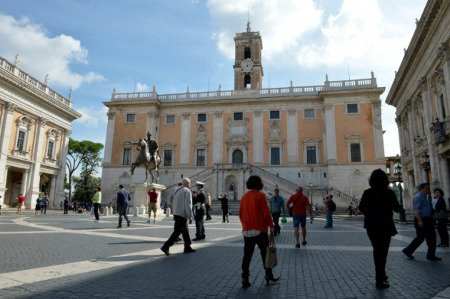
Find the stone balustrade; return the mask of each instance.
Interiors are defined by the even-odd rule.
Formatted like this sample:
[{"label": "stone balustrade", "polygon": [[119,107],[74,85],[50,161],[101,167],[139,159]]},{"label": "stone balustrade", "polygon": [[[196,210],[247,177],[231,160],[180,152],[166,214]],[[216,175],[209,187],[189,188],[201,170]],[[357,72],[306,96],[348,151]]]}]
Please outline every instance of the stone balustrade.
[{"label": "stone balustrade", "polygon": [[189,92],[169,94],[157,94],[155,91],[151,92],[114,93],[112,95],[111,101],[128,101],[151,100],[158,100],[162,102],[194,101],[213,100],[264,98],[269,98],[275,96],[313,96],[318,94],[323,91],[330,91],[354,89],[373,88],[377,88],[376,78],[372,77],[367,79],[362,79],[335,81],[325,81],[325,85],[309,86],[294,86],[278,88],[270,88],[255,90],[234,90],[220,91],[222,90],[203,92]]},{"label": "stone balustrade", "polygon": [[68,106],[68,107],[72,107],[72,102],[59,94],[47,86],[46,84],[42,83],[28,74],[24,72],[14,65],[9,62],[4,58],[0,57],[0,70],[4,70],[10,75],[20,80],[22,84],[38,90],[41,92],[46,94],[46,97],[50,98],[56,101]]}]

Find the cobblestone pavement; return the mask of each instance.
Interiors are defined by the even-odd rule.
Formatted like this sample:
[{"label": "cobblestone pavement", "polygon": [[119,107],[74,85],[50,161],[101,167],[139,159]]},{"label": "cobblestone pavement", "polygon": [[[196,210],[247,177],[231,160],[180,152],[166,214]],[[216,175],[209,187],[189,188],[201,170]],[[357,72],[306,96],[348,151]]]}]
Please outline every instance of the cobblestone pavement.
[{"label": "cobblestone pavement", "polygon": [[[116,215],[101,217],[100,223],[94,223],[93,216],[75,214],[63,215],[58,211],[51,211],[46,215],[35,216],[31,211],[19,216],[10,210],[0,215],[0,298],[90,298],[94,297],[125,298],[149,297],[158,298],[378,298],[450,298],[450,249],[439,248],[437,253],[444,261],[434,262],[426,260],[426,245],[422,245],[415,254],[416,260],[408,260],[401,252],[415,234],[412,225],[396,225],[399,233],[392,241],[388,258],[387,272],[392,286],[385,290],[377,290],[374,285],[374,270],[371,247],[360,218],[350,220],[336,219],[334,229],[325,229],[323,219],[318,219],[308,226],[308,244],[298,249],[294,248],[294,239],[291,221],[283,225],[281,235],[276,237],[279,265],[274,269],[275,276],[281,276],[279,283],[266,285],[259,252],[256,248],[251,267],[251,287],[245,290],[241,288],[240,276],[243,247],[239,219],[233,215],[228,223],[222,223],[218,215],[206,223],[206,240],[193,243],[192,247],[198,251],[191,254],[182,254],[183,244],[176,244],[170,250],[172,255],[166,257],[159,249],[172,231],[173,221],[160,216],[155,223],[147,224],[145,218],[131,217],[132,223],[130,228],[116,229],[117,219]],[[190,233],[193,238],[195,226],[190,224]]]}]

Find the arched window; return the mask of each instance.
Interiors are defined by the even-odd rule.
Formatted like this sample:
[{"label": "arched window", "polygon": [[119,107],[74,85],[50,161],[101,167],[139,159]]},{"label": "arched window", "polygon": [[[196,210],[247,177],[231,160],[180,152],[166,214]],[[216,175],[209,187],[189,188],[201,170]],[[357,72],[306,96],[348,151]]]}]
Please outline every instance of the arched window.
[{"label": "arched window", "polygon": [[251,49],[248,47],[246,47],[244,51],[244,59],[251,58]]},{"label": "arched window", "polygon": [[243,162],[243,152],[239,149],[237,149],[233,151],[232,156],[232,163],[235,164],[242,164]]},{"label": "arched window", "polygon": [[244,77],[244,89],[251,89],[251,76],[249,74],[245,74]]}]

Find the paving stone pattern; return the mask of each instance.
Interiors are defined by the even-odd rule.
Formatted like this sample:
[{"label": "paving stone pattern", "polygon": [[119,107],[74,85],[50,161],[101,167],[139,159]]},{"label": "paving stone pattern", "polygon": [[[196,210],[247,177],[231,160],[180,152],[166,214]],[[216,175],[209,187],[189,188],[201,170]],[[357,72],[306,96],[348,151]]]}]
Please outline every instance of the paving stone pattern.
[{"label": "paving stone pattern", "polygon": [[[163,298],[431,298],[437,295],[442,299],[449,295],[450,275],[450,249],[439,248],[437,253],[444,261],[434,262],[426,260],[426,245],[422,245],[415,254],[416,260],[409,260],[400,252],[414,235],[414,228],[410,225],[397,225],[400,237],[392,240],[387,267],[391,288],[377,291],[374,284],[374,268],[370,243],[362,226],[362,218],[358,217],[348,220],[337,219],[332,229],[323,228],[324,220],[319,219],[308,225],[308,245],[295,249],[292,223],[283,224],[281,235],[276,237],[278,249],[278,265],[274,270],[275,276],[281,276],[279,283],[266,285],[259,250],[255,250],[251,266],[250,288],[242,290],[240,276],[243,251],[243,239],[240,234],[240,224],[237,217],[232,216],[229,223],[221,223],[221,216],[206,222],[206,241],[194,242],[192,246],[197,252],[190,254],[182,254],[182,242],[171,247],[172,255],[167,257],[158,249],[173,230],[173,220],[159,217],[156,223],[146,223],[147,218],[131,217],[132,227],[116,229],[117,219],[115,215],[101,218],[100,223],[94,223],[91,215],[70,214],[66,216],[52,210],[46,215],[32,215],[18,216],[11,212],[0,215],[0,298],[136,298],[140,297]],[[86,261],[91,265],[105,265],[105,268],[82,268],[72,274],[62,271],[61,276],[49,279],[39,274],[44,269],[69,271]],[[21,281],[9,288],[5,281],[11,281],[15,272],[23,274],[32,273],[28,281]],[[195,224],[190,226],[190,236],[195,237]]]}]

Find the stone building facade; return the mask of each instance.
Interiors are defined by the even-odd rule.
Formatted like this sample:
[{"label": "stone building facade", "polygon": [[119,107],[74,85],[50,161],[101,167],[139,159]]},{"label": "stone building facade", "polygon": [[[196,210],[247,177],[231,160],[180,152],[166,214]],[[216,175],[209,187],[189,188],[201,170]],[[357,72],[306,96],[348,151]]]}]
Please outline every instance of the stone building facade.
[{"label": "stone building facade", "polygon": [[125,142],[145,138],[147,130],[158,141],[162,160],[160,183],[170,187],[184,177],[204,181],[207,189],[215,199],[219,193],[228,193],[232,199],[239,199],[245,191],[245,180],[252,174],[262,175],[267,193],[277,186],[285,196],[292,194],[296,186],[301,185],[312,195],[318,198],[324,194],[332,192],[346,204],[354,197],[358,198],[367,186],[367,179],[373,169],[385,167],[380,95],[385,89],[378,87],[373,73],[369,78],[358,80],[330,81],[326,78],[324,84],[313,86],[290,86],[279,88],[262,89],[263,67],[261,56],[263,45],[260,33],[252,31],[248,23],[246,32],[237,33],[235,37],[234,90],[222,90],[203,92],[190,92],[171,94],[157,94],[155,86],[151,92],[131,93],[119,93],[114,90],[110,100],[103,103],[109,108],[102,176],[102,189],[106,200],[114,198],[114,192],[121,180],[136,182],[142,182],[144,176],[143,169],[139,169],[133,177],[129,176],[130,165],[137,156],[136,149]]},{"label": "stone building facade", "polygon": [[64,199],[64,182],[68,141],[71,131],[71,122],[82,116],[72,108],[72,101],[60,95],[47,86],[47,77],[45,82],[40,82],[19,68],[18,56],[13,64],[0,56],[0,194],[4,199],[5,206],[14,206],[20,193],[26,195],[26,208],[33,208],[40,193],[47,193],[49,198],[49,207],[59,207],[60,202]]},{"label": "stone building facade", "polygon": [[415,22],[417,26],[395,78],[385,102],[396,107],[396,120],[398,127],[400,140],[402,167],[402,176],[405,188],[404,195],[406,207],[411,207],[411,197],[417,192],[417,186],[421,183],[429,182],[432,188],[439,187],[443,189],[447,197],[450,193],[450,178],[449,174],[450,152],[450,141],[448,137],[450,128],[450,2],[441,0],[431,0],[427,3],[420,19]]}]

